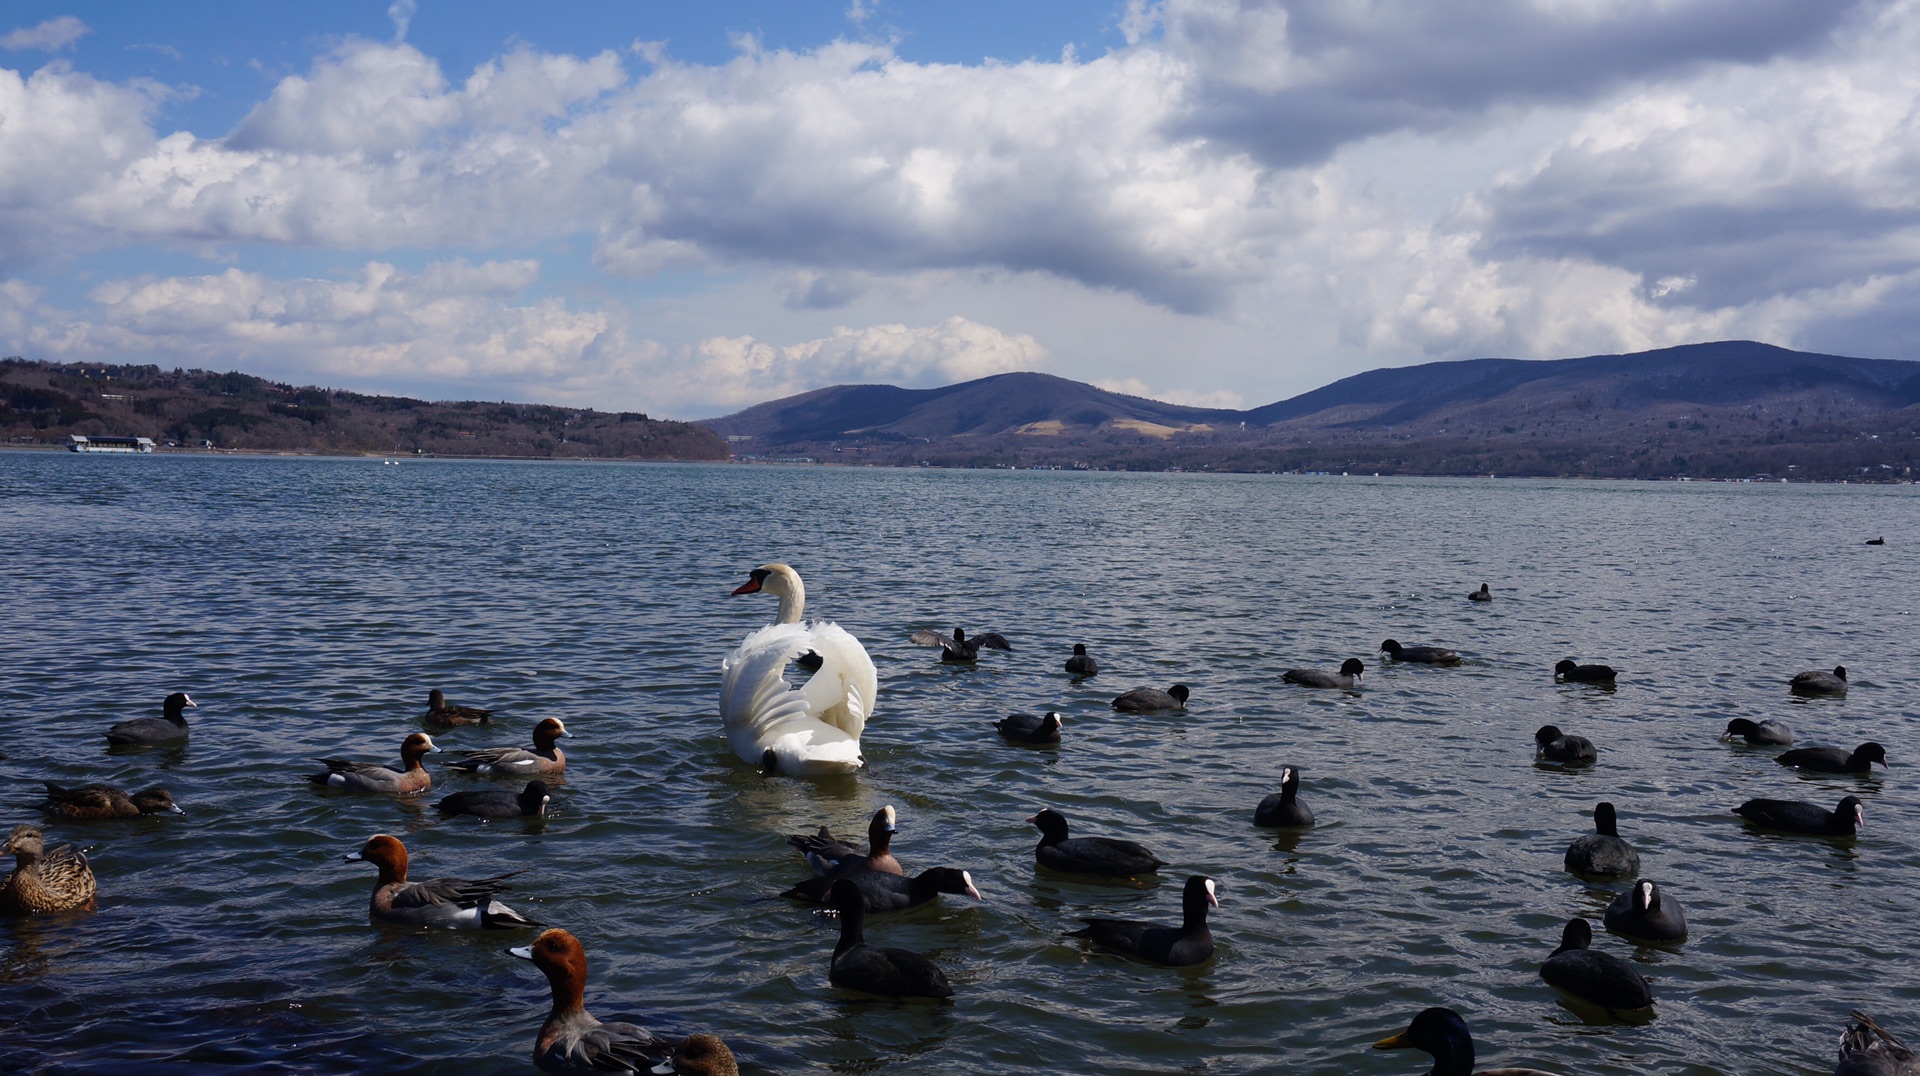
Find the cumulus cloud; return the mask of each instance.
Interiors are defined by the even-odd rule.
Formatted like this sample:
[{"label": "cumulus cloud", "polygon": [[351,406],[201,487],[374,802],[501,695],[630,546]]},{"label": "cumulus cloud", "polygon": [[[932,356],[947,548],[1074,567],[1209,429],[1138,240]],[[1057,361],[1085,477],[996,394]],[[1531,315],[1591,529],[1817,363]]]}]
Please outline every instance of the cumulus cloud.
[{"label": "cumulus cloud", "polygon": [[1323,161],[1340,145],[1395,130],[1436,130],[1483,117],[1489,110],[1585,100],[1637,82],[1686,76],[1714,63],[1754,64],[1815,46],[1865,0],[1809,4],[1794,0],[1547,0],[1486,0],[1470,4],[1436,4],[1421,0],[1376,0],[1363,4],[1269,0],[1170,0],[1133,18],[1157,20],[1168,53],[1183,60],[1193,75],[1180,127],[1227,141],[1279,166]]},{"label": "cumulus cloud", "polygon": [[1139,378],[1103,379],[1092,382],[1096,387],[1111,392],[1185,406],[1215,409],[1242,410],[1246,407],[1243,395],[1230,390],[1198,391],[1183,388],[1155,389]]},{"label": "cumulus cloud", "polygon": [[676,394],[682,399],[701,399],[731,409],[835,384],[881,383],[918,387],[965,381],[1001,373],[1038,369],[1048,354],[1030,335],[1006,333],[956,315],[932,326],[878,325],[862,329],[836,328],[829,337],[783,346],[745,337],[704,339],[670,356],[669,369],[660,372],[677,380]]},{"label": "cumulus cloud", "polygon": [[61,50],[73,44],[92,30],[78,17],[68,15],[46,20],[32,27],[19,28],[0,36],[0,50],[17,51],[35,50],[52,52]]},{"label": "cumulus cloud", "polygon": [[[678,399],[732,406],[840,380],[936,381],[1037,366],[1066,347],[943,316],[955,309],[1014,324],[961,302],[907,316],[886,309],[900,282],[946,276],[1012,296],[1037,277],[1162,313],[1170,336],[1199,324],[1270,327],[1287,341],[1334,337],[1347,352],[1396,360],[1495,353],[1553,356],[1745,334],[1784,343],[1909,338],[1920,317],[1874,303],[1906,300],[1920,265],[1920,150],[1910,132],[1920,108],[1920,1],[1905,0],[1498,0],[1466,6],[1394,0],[1358,5],[1300,0],[1135,0],[1120,21],[1129,44],[1097,58],[967,65],[905,62],[884,44],[840,41],[797,52],[745,42],[726,63],[686,64],[653,45],[577,58],[518,47],[456,72],[404,40],[413,5],[399,0],[393,42],[343,41],[276,86],[224,137],[154,127],[163,87],[98,81],[58,61],[27,75],[0,68],[0,274],[42,271],[75,253],[141,245],[227,251],[269,243],[381,264],[424,249],[438,267],[338,281],[278,281],[253,271],[106,285],[70,340],[180,341],[196,362],[220,353],[266,362],[254,336],[217,328],[212,311],[330,370],[419,369],[438,376],[553,377],[556,394],[643,377]],[[656,341],[608,294],[663,273],[764,276],[789,324],[828,309],[869,328],[827,330],[817,319],[786,335],[710,322]],[[1413,210],[1347,168],[1364,147],[1395,138],[1421,145],[1408,167],[1461,194],[1449,212]],[[592,302],[524,301],[520,254],[578,238],[591,247]],[[1484,164],[1447,155],[1531,124],[1544,150]],[[457,313],[495,343],[470,349],[439,343]],[[1280,344],[1235,362],[1307,361]],[[1299,333],[1274,311],[1317,319]],[[412,318],[394,299],[425,303]]]},{"label": "cumulus cloud", "polygon": [[418,385],[441,385],[438,396],[535,398],[593,406],[616,406],[689,416],[707,415],[838,383],[884,382],[912,386],[933,385],[1040,367],[1048,354],[1034,339],[954,316],[934,325],[842,327],[819,339],[781,344],[744,337],[715,337],[675,346],[634,336],[614,312],[572,308],[555,298],[526,302],[520,298],[540,277],[534,261],[469,262],[455,258],[410,273],[373,261],[351,278],[283,280],[237,269],[196,277],[145,276],[104,282],[90,291],[88,311],[57,311],[40,308],[41,290],[20,281],[0,281],[0,330],[42,358],[133,359],[247,371],[291,380],[418,393]]}]

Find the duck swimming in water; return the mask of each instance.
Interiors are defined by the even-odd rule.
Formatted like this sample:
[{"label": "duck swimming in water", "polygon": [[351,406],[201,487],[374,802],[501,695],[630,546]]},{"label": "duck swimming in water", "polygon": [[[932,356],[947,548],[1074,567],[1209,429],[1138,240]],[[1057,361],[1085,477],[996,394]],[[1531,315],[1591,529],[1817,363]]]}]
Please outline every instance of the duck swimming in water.
[{"label": "duck swimming in water", "polygon": [[1337,672],[1314,669],[1288,669],[1283,674],[1283,682],[1315,688],[1331,688],[1353,690],[1360,688],[1365,666],[1358,658],[1349,658],[1344,661]]},{"label": "duck swimming in water", "polygon": [[1531,1068],[1474,1069],[1475,1048],[1467,1023],[1456,1011],[1440,1007],[1431,1007],[1418,1014],[1405,1031],[1375,1043],[1373,1049],[1418,1049],[1433,1056],[1434,1063],[1427,1076],[1556,1076],[1552,1073]]}]

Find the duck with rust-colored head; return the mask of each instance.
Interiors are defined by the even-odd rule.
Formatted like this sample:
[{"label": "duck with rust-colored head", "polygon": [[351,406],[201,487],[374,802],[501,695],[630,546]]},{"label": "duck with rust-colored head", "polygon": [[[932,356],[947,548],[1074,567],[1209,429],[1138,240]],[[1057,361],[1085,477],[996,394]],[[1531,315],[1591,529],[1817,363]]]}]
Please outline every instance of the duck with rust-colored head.
[{"label": "duck with rust-colored head", "polygon": [[521,872],[513,871],[482,879],[441,878],[417,882],[408,881],[409,855],[402,841],[388,834],[375,834],[358,851],[342,855],[345,861],[363,861],[375,864],[380,872],[369,903],[369,917],[372,922],[427,927],[463,929],[505,929],[541,926],[493,898],[506,887],[505,880]]},{"label": "duck with rust-colored head", "polygon": [[307,779],[313,784],[354,792],[405,795],[418,795],[431,789],[431,778],[422,761],[425,754],[440,750],[426,733],[415,732],[404,738],[400,751],[404,768],[396,770],[374,763],[332,758],[315,759],[327,767],[327,772],[309,775]]},{"label": "duck with rust-colored head", "polygon": [[567,930],[546,929],[527,947],[508,949],[509,954],[532,961],[547,977],[551,990],[551,1009],[536,1038],[533,1050],[533,1062],[542,1072],[562,1074],[591,1074],[648,1071],[671,1056],[674,1044],[639,1025],[623,1022],[602,1022],[584,1007],[584,989],[587,978],[587,961],[583,945]]},{"label": "duck with rust-colored head", "polygon": [[571,736],[560,719],[549,717],[538,722],[532,732],[533,746],[531,750],[515,746],[460,751],[463,759],[450,763],[451,768],[482,775],[511,776],[550,776],[564,773],[567,759],[556,740]]}]

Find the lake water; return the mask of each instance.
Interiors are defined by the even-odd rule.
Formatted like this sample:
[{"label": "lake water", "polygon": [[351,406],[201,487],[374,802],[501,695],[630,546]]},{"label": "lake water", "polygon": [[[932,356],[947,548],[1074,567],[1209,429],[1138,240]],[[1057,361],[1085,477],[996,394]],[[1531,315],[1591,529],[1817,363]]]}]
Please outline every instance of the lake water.
[{"label": "lake water", "polygon": [[[1850,1006],[1920,1041],[1920,778],[1915,778],[1920,489],[1869,487],[865,470],[772,467],[86,456],[0,452],[0,711],[7,824],[34,819],[40,780],[168,786],[187,814],[126,823],[48,822],[49,841],[96,845],[97,913],[0,923],[0,1068],[522,1071],[548,1000],[539,972],[502,952],[526,934],[396,932],[366,922],[372,868],[339,859],[377,831],[403,837],[417,878],[525,869],[511,903],[585,942],[594,1012],[636,1016],[663,1032],[718,1031],[760,1072],[1424,1073],[1426,1055],[1368,1049],[1431,1004],[1465,1013],[1486,1064],[1534,1064],[1570,1073],[1827,1073]],[[754,565],[790,561],[806,578],[809,611],[863,638],[880,671],[880,702],[863,741],[868,771],[829,781],[761,777],[726,751],[714,704],[720,658],[775,612],[770,597],[727,597]],[[853,835],[881,803],[899,808],[896,852],[909,869],[966,867],[985,896],[869,919],[869,940],[932,953],[959,991],[953,1005],[898,1005],[844,995],[825,981],[836,923],[772,896],[807,873],[782,838],[824,823]],[[566,720],[570,769],[544,825],[440,820],[430,804],[446,791],[487,785],[429,760],[436,786],[423,803],[330,794],[303,781],[317,755],[393,760],[432,688],[496,711],[495,726],[436,734],[448,749],[523,742],[542,716]],[[1616,891],[1564,874],[1560,857],[1609,798],[1650,877],[1686,907],[1694,935],[1678,949],[1641,948],[1602,932],[1595,945],[1636,961],[1658,998],[1650,1024],[1585,1023],[1537,978],[1568,916],[1598,918]],[[1194,970],[1139,966],[1061,936],[1087,914],[1175,920],[1186,874],[1217,879],[1216,958]],[[1064,812],[1076,832],[1141,839],[1174,865],[1138,889],[1041,873],[1025,818],[1044,805]],[[1717,734],[1741,715],[1790,722],[1803,745],[1886,743],[1893,768],[1870,778],[1798,776]],[[1754,795],[1833,803],[1851,791],[1866,800],[1866,830],[1852,842],[1758,835],[1728,810]],[[190,692],[192,745],[180,751],[108,751],[100,730]],[[1299,767],[1318,829],[1285,836],[1249,824],[1284,763]],[[906,636],[956,626],[1013,640],[974,668],[944,667]],[[1572,773],[1533,764],[1531,732],[1549,721],[1597,742],[1599,765]],[[1369,666],[1359,694],[1284,687],[1279,672],[1356,656]],[[991,721],[1051,708],[1067,715],[1058,750],[1005,745]],[[1122,689],[1191,684],[1187,714],[1130,717],[1107,708]],[[1377,667],[1385,638],[1459,648],[1461,668]],[[1845,700],[1792,700],[1787,676],[1844,662],[1853,678]],[[1550,666],[1567,656],[1619,667],[1617,691],[1553,684]],[[1060,669],[1075,641],[1101,660],[1100,677],[1075,684]],[[1464,600],[1484,580],[1495,602]]]}]

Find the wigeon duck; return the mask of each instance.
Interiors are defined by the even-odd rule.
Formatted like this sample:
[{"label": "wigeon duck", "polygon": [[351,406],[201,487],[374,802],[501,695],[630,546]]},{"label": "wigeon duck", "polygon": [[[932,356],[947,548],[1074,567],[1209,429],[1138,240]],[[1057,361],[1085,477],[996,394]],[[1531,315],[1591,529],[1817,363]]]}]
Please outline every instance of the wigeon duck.
[{"label": "wigeon duck", "polygon": [[557,739],[571,736],[560,719],[544,718],[533,729],[533,749],[505,747],[460,751],[464,759],[450,763],[452,768],[483,775],[558,775],[565,771],[566,757],[557,744]]},{"label": "wigeon duck", "polygon": [[1920,1056],[1882,1029],[1872,1018],[1857,1010],[1851,1010],[1851,1021],[1841,1037],[1835,1076],[1920,1076]]},{"label": "wigeon duck", "polygon": [[1608,906],[1604,915],[1605,928],[1610,932],[1637,940],[1665,943],[1684,941],[1688,933],[1684,912],[1678,902],[1667,897],[1655,882],[1643,879],[1637,882],[1629,892],[1620,894]]},{"label": "wigeon duck", "polygon": [[829,981],[833,986],[888,997],[917,997],[939,1000],[951,998],[954,992],[942,970],[926,957],[904,949],[871,947],[864,939],[865,898],[851,879],[843,878],[834,882],[829,898],[841,921],[841,936],[834,950],[829,970]]},{"label": "wigeon duck", "polygon": [[1262,799],[1255,809],[1254,822],[1256,826],[1275,828],[1308,828],[1315,825],[1315,817],[1310,808],[1298,802],[1299,774],[1295,767],[1283,766],[1281,776],[1281,790]]},{"label": "wigeon duck", "polygon": [[441,813],[448,815],[473,815],[485,819],[503,819],[545,815],[550,798],[546,783],[536,779],[531,781],[518,793],[502,790],[476,790],[457,792],[442,799],[435,805]]},{"label": "wigeon duck", "polygon": [[1570,658],[1561,660],[1554,667],[1555,681],[1612,684],[1616,679],[1616,672],[1611,666],[1603,664],[1580,664]]},{"label": "wigeon duck", "polygon": [[1028,714],[1015,714],[995,722],[995,728],[1004,739],[1016,743],[1045,744],[1056,744],[1060,742],[1064,719],[1058,712],[1050,712],[1038,717]]},{"label": "wigeon duck", "polygon": [[1469,593],[1468,600],[1478,602],[1488,602],[1492,601],[1489,585],[1483,582],[1478,590]]},{"label": "wigeon duck", "polygon": [[130,795],[117,787],[98,784],[69,789],[51,781],[44,781],[48,796],[40,808],[47,814],[68,819],[95,820],[133,818],[161,812],[184,813],[174,802],[167,789],[157,786]]},{"label": "wigeon duck", "polygon": [[1104,837],[1069,838],[1068,822],[1060,813],[1049,808],[1027,818],[1026,822],[1039,828],[1043,836],[1035,849],[1036,862],[1040,865],[1058,871],[1119,877],[1154,872],[1167,864],[1144,846],[1133,841]]},{"label": "wigeon duck", "polygon": [[369,903],[369,917],[372,922],[428,927],[464,929],[506,929],[541,926],[492,898],[507,887],[504,880],[520,872],[513,871],[483,879],[442,878],[419,882],[407,882],[409,856],[403,843],[391,835],[375,834],[356,852],[344,854],[342,860],[371,862],[381,871]]},{"label": "wigeon duck", "polygon": [[1757,722],[1746,718],[1734,718],[1729,721],[1721,739],[1728,742],[1737,737],[1742,738],[1750,745],[1787,745],[1793,742],[1794,737],[1791,728],[1780,721],[1768,719]]},{"label": "wigeon duck", "polygon": [[428,707],[423,719],[430,728],[446,729],[465,725],[489,723],[492,711],[475,707],[447,704],[441,689],[432,689],[429,694]]},{"label": "wigeon duck", "polygon": [[1613,803],[1599,802],[1593,812],[1595,832],[1577,837],[1569,846],[1564,857],[1564,869],[1571,873],[1591,878],[1613,880],[1628,878],[1638,873],[1640,862],[1638,854],[1617,832],[1617,816]]},{"label": "wigeon duck", "polygon": [[1422,1010],[1403,1033],[1375,1042],[1373,1049],[1417,1049],[1432,1055],[1435,1061],[1427,1076],[1556,1076],[1548,1071],[1529,1068],[1474,1069],[1474,1044],[1466,1021],[1455,1010],[1439,1007]]},{"label": "wigeon duck", "polygon": [[1859,797],[1850,795],[1840,800],[1835,810],[1830,812],[1813,803],[1763,798],[1750,799],[1732,810],[1757,827],[1787,833],[1828,836],[1855,836],[1858,827],[1864,824],[1863,802]]},{"label": "wigeon duck", "polygon": [[20,916],[41,912],[61,912],[92,909],[95,905],[96,881],[84,854],[68,846],[61,846],[50,853],[45,850],[42,830],[30,824],[21,824],[12,829],[0,855],[13,854],[17,865],[0,883],[0,914]]},{"label": "wigeon duck", "polygon": [[1064,663],[1064,670],[1078,678],[1088,678],[1098,674],[1098,666],[1094,658],[1087,654],[1086,645],[1075,643],[1073,647],[1072,655]]},{"label": "wigeon duck", "polygon": [[1344,661],[1337,672],[1314,669],[1288,669],[1283,674],[1283,682],[1315,688],[1334,688],[1350,690],[1361,687],[1365,666],[1358,658],[1349,658]]},{"label": "wigeon duck", "polygon": [[1380,646],[1380,650],[1385,653],[1393,660],[1401,662],[1443,665],[1459,664],[1462,656],[1456,651],[1448,648],[1433,646],[1405,646],[1393,639],[1386,639]]},{"label": "wigeon duck", "polygon": [[1847,671],[1844,666],[1836,666],[1831,673],[1816,670],[1800,672],[1790,679],[1790,689],[1793,693],[1803,695],[1820,695],[1841,696],[1846,694],[1848,689]]},{"label": "wigeon duck", "polygon": [[1861,744],[1850,753],[1844,749],[1828,747],[1801,748],[1784,752],[1774,759],[1779,764],[1805,772],[1820,773],[1870,773],[1872,764],[1877,763],[1887,769],[1885,747],[1877,742],[1870,741]]},{"label": "wigeon duck", "polygon": [[932,902],[942,893],[964,895],[977,900],[983,899],[973,883],[969,872],[951,867],[932,868],[910,878],[857,868],[828,876],[811,878],[783,892],[782,896],[813,904],[828,904],[832,901],[831,892],[843,881],[853,884],[863,897],[867,910],[879,912],[906,910]]},{"label": "wigeon duck", "polygon": [[581,943],[567,931],[555,928],[543,931],[529,946],[508,949],[509,954],[532,961],[546,976],[551,986],[552,1007],[535,1040],[533,1061],[542,1072],[571,1074],[647,1071],[671,1054],[673,1044],[638,1025],[622,1022],[601,1022],[583,1006],[588,963]]},{"label": "wigeon duck", "polygon": [[897,829],[897,813],[892,805],[883,805],[873,814],[868,827],[868,844],[856,846],[833,837],[827,826],[821,826],[816,835],[796,834],[788,836],[787,842],[801,853],[816,874],[822,876],[857,868],[897,875],[904,873],[900,864],[890,851],[891,838]]},{"label": "wigeon duck", "polygon": [[718,1036],[703,1033],[686,1036],[674,1048],[672,1054],[666,1063],[653,1069],[657,1073],[668,1072],[681,1076],[739,1076],[738,1063],[731,1051]]},{"label": "wigeon duck", "polygon": [[1588,766],[1597,760],[1597,750],[1591,741],[1584,737],[1562,733],[1558,726],[1548,725],[1537,730],[1534,738],[1536,743],[1536,759],[1568,766]]},{"label": "wigeon duck", "polygon": [[328,767],[327,772],[307,776],[309,781],[316,784],[358,792],[416,795],[428,791],[431,786],[431,777],[421,761],[425,754],[439,750],[427,734],[417,732],[406,736],[401,748],[404,769],[398,771],[373,763],[328,758],[316,759]]},{"label": "wigeon duck", "polygon": [[1102,948],[1167,966],[1191,966],[1211,958],[1215,946],[1207,922],[1208,907],[1218,907],[1214,880],[1195,874],[1187,880],[1183,892],[1183,923],[1178,928],[1141,921],[1101,918],[1083,918],[1086,927],[1066,936],[1087,938]]},{"label": "wigeon duck", "polygon": [[1653,1000],[1650,987],[1645,978],[1627,961],[1611,954],[1590,949],[1593,937],[1590,923],[1585,918],[1573,918],[1565,925],[1560,945],[1542,965],[1540,975],[1548,984],[1577,998],[1611,1011],[1634,1011],[1650,1006]]},{"label": "wigeon duck", "polygon": [[1114,710],[1133,713],[1142,713],[1183,710],[1191,692],[1186,685],[1177,683],[1165,690],[1148,687],[1136,687],[1113,699],[1111,705]]},{"label": "wigeon duck", "polygon": [[163,718],[138,718],[118,723],[106,730],[105,735],[110,745],[151,745],[184,743],[190,734],[184,715],[184,708],[197,708],[197,704],[185,693],[176,692],[167,696],[163,703]]},{"label": "wigeon duck", "polygon": [[981,648],[1013,651],[1011,645],[1002,635],[989,632],[969,638],[962,629],[956,627],[950,637],[928,630],[920,630],[913,633],[909,641],[917,645],[938,647],[942,649],[941,662],[972,665],[977,662]]}]

